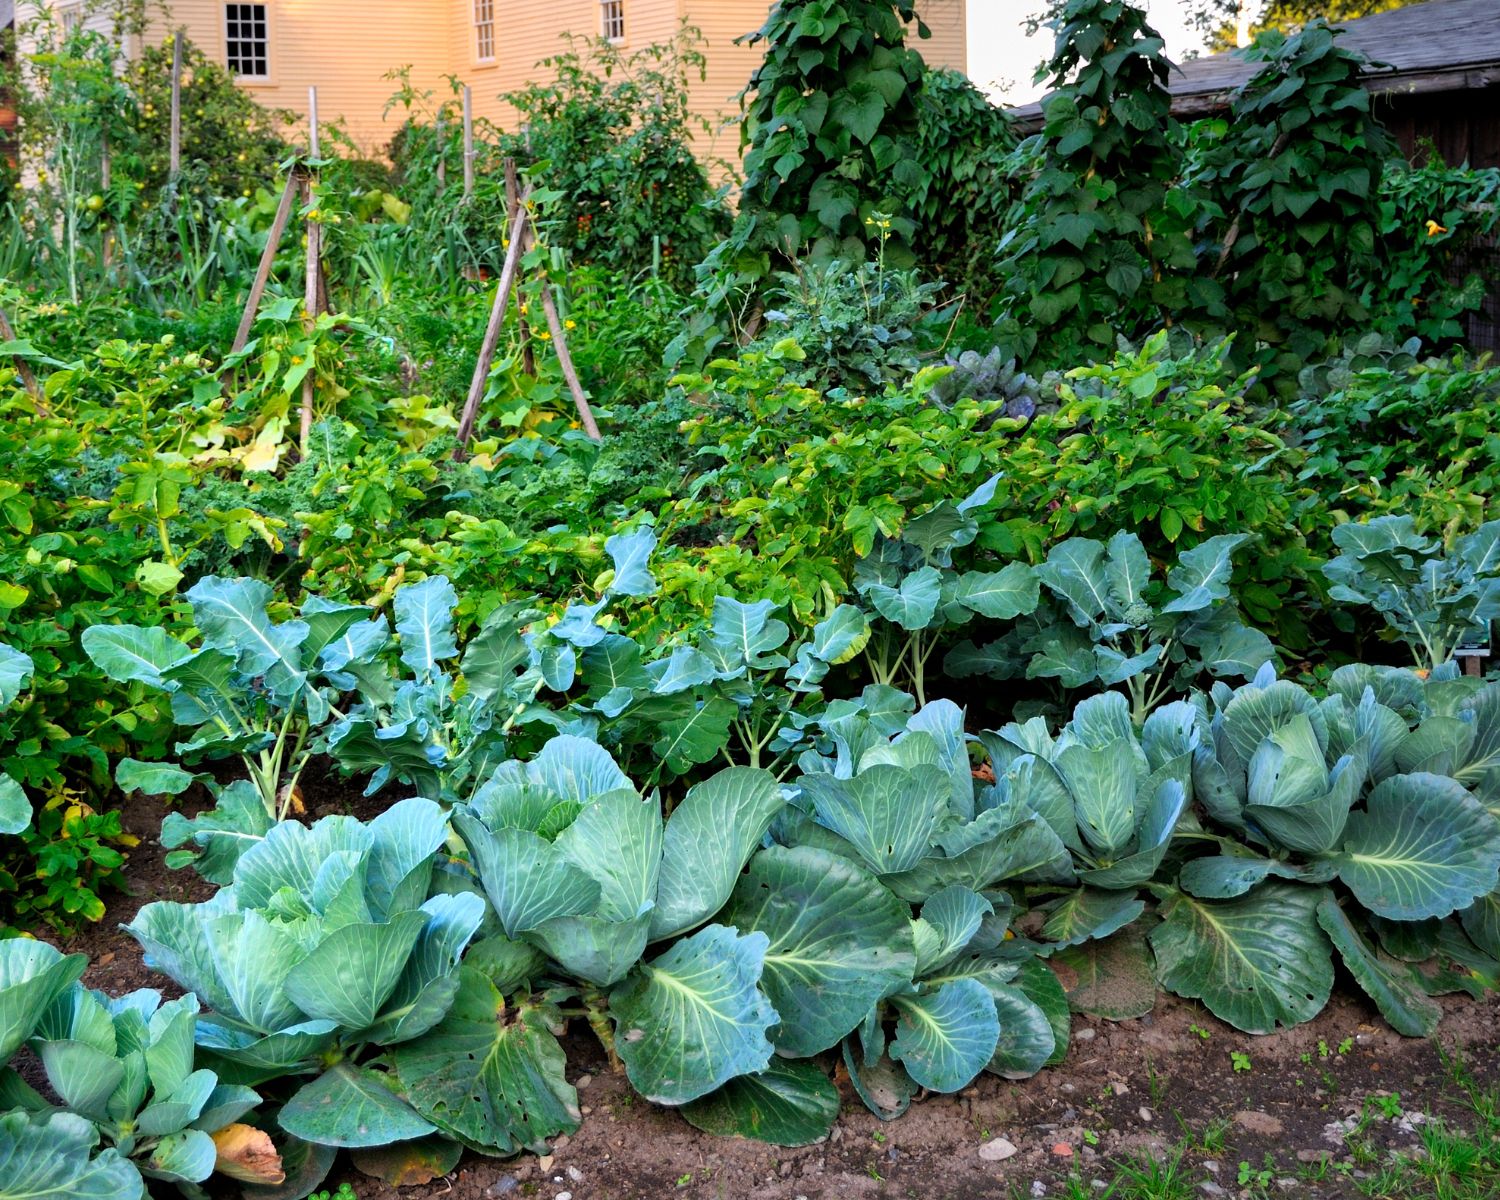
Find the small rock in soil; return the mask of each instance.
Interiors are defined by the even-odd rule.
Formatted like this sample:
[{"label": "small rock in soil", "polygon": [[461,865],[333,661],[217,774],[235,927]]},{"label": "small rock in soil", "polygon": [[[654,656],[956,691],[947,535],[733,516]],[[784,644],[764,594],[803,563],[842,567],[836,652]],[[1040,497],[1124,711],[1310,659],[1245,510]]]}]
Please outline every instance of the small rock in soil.
[{"label": "small rock in soil", "polygon": [[1262,1111],[1249,1110],[1237,1112],[1234,1116],[1234,1121],[1248,1132],[1262,1136],[1276,1136],[1283,1132],[1284,1126],[1281,1120]]},{"label": "small rock in soil", "polygon": [[1071,1158],[1074,1153],[1072,1146],[1067,1143],[1059,1143],[1053,1145],[1050,1152],[1055,1156],[1061,1158]]},{"label": "small rock in soil", "polygon": [[569,1135],[564,1134],[558,1137],[554,1142],[552,1147],[554,1152],[564,1150],[571,1140]]},{"label": "small rock in soil", "polygon": [[1084,1027],[1073,1034],[1073,1040],[1085,1042],[1092,1040],[1097,1036],[1097,1031],[1089,1027]]},{"label": "small rock in soil", "polygon": [[1151,1110],[1146,1106],[1141,1106],[1138,1110],[1138,1114],[1141,1120],[1148,1123],[1154,1119]]},{"label": "small rock in soil", "polygon": [[1297,1152],[1296,1158],[1300,1163],[1311,1164],[1326,1162],[1331,1158],[1330,1152],[1323,1149],[1305,1149]]},{"label": "small rock in soil", "polygon": [[572,1193],[569,1191],[563,1191],[556,1194],[554,1200],[572,1200]]},{"label": "small rock in soil", "polygon": [[1005,1138],[998,1137],[979,1147],[978,1154],[982,1160],[996,1162],[1005,1160],[1013,1156],[1018,1152],[1016,1146]]},{"label": "small rock in soil", "polygon": [[569,1166],[566,1171],[568,1177],[573,1183],[582,1182],[584,1178],[583,1172],[575,1166]]},{"label": "small rock in soil", "polygon": [[513,1175],[504,1175],[494,1184],[485,1190],[485,1197],[492,1198],[502,1196],[518,1188],[518,1180]]},{"label": "small rock in soil", "polygon": [[593,1077],[590,1074],[586,1073],[578,1077],[574,1084],[575,1088],[580,1090],[588,1088],[593,1081]]},{"label": "small rock in soil", "polygon": [[1215,1160],[1205,1160],[1200,1164],[1203,1168],[1213,1174],[1217,1175],[1220,1170],[1220,1164]]},{"label": "small rock in soil", "polygon": [[1110,1084],[1113,1094],[1118,1097],[1128,1094],[1130,1089],[1125,1083],[1119,1081],[1115,1081]]},{"label": "small rock in soil", "polygon": [[1038,1200],[1046,1196],[1047,1192],[1046,1185],[1040,1180],[1034,1180],[1031,1186],[1030,1195]]},{"label": "small rock in soil", "polygon": [[1198,1189],[1208,1196],[1224,1196],[1228,1194],[1224,1188],[1212,1181],[1204,1181],[1198,1185]]},{"label": "small rock in soil", "polygon": [[540,1156],[537,1161],[537,1167],[543,1174],[551,1169],[555,1161],[555,1155],[548,1155]]}]

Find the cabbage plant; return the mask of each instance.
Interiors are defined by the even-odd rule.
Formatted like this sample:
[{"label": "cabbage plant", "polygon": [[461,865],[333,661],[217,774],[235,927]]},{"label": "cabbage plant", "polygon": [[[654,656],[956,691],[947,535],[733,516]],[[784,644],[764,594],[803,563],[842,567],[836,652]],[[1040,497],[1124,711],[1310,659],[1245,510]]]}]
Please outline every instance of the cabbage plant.
[{"label": "cabbage plant", "polygon": [[[203,1195],[195,1185],[208,1179],[220,1161],[216,1137],[259,1104],[260,1096],[248,1087],[220,1082],[212,1069],[194,1069],[197,998],[191,995],[163,1004],[160,993],[146,988],[115,999],[75,985],[61,996],[38,1025],[30,1045],[42,1063],[48,1083],[67,1111],[92,1123],[99,1138],[144,1177],[174,1183],[189,1196]],[[255,1172],[247,1175],[239,1163],[230,1164],[240,1177],[259,1183],[279,1184],[284,1177],[278,1157],[268,1147]],[[51,1181],[60,1195],[75,1183],[69,1155],[53,1151]],[[21,1107],[43,1117],[51,1108],[39,1094],[11,1095]]]},{"label": "cabbage plant", "polygon": [[[0,712],[14,703],[31,680],[34,670],[33,660],[27,655],[5,644],[0,642]],[[0,771],[0,834],[18,834],[29,826],[32,816],[30,803],[19,783],[7,773]]]},{"label": "cabbage plant", "polygon": [[1458,539],[1447,552],[1441,541],[1418,534],[1413,517],[1392,515],[1336,526],[1331,534],[1341,553],[1322,567],[1332,585],[1329,594],[1333,599],[1373,607],[1412,652],[1418,665],[1430,669],[1442,667],[1466,639],[1487,633],[1489,623],[1500,617],[1500,520],[1492,520]]},{"label": "cabbage plant", "polygon": [[[232,882],[204,903],[154,902],[143,907],[127,930],[142,944],[148,964],[166,973],[203,1002],[196,1032],[199,1059],[227,1082],[253,1086],[289,1076],[301,1080],[276,1113],[291,1150],[315,1164],[300,1176],[311,1190],[339,1147],[362,1148],[437,1136],[507,1154],[577,1124],[576,1101],[561,1077],[561,1053],[548,1030],[548,1014],[500,1001],[490,977],[458,963],[485,916],[484,901],[471,889],[448,887],[434,856],[448,834],[443,809],[433,801],[414,797],[397,803],[367,824],[346,816],[325,817],[312,826],[281,822],[236,861]],[[424,1037],[443,1045],[445,1062],[456,1039],[475,1052],[487,1072],[466,1081],[465,1103],[494,1116],[487,1124],[412,1095],[382,1055],[414,1053]],[[438,1091],[451,1083],[451,1071],[432,1070],[421,1085]],[[501,1119],[511,1104],[525,1114],[518,1120]],[[523,1143],[514,1139],[518,1125],[530,1120]]]},{"label": "cabbage plant", "polygon": [[1248,535],[1219,535],[1181,553],[1163,580],[1154,578],[1144,546],[1134,533],[1122,530],[1107,542],[1071,537],[1053,547],[1034,573],[1051,597],[1023,611],[1027,618],[1006,636],[983,646],[963,642],[949,653],[944,668],[955,678],[984,673],[1000,678],[1055,678],[1064,688],[1123,687],[1130,700],[1131,718],[1138,727],[1158,704],[1205,673],[1219,678],[1248,678],[1275,655],[1269,638],[1243,623],[1229,591],[1234,553],[1250,539]]},{"label": "cabbage plant", "polygon": [[[295,807],[298,780],[313,752],[315,731],[332,716],[339,694],[320,677],[329,662],[345,660],[348,645],[368,640],[370,609],[309,598],[296,619],[276,622],[269,613],[272,589],[261,581],[208,576],[187,591],[201,643],[195,647],[156,626],[95,625],[82,632],[82,646],[96,666],[116,682],[141,684],[169,693],[175,721],[192,732],[176,749],[185,763],[238,757],[247,777],[226,787],[206,780],[218,803],[215,809],[192,821],[175,812],[163,823],[163,845],[180,849],[167,859],[175,867],[192,862],[208,880],[228,881],[237,856]],[[123,789],[139,788],[151,794],[180,794],[196,777],[175,764],[145,764],[126,758],[117,765],[116,779]]]},{"label": "cabbage plant", "polygon": [[[1150,935],[1160,979],[1172,991],[1201,999],[1215,1014],[1246,1031],[1261,1032],[1311,1019],[1322,1007],[1331,989],[1333,948],[1398,1031],[1429,1034],[1438,1016],[1409,970],[1377,953],[1367,934],[1379,929],[1381,942],[1423,940],[1425,927],[1479,906],[1469,923],[1485,938],[1500,872],[1500,821],[1464,783],[1483,783],[1500,736],[1500,684],[1471,695],[1460,716],[1423,722],[1417,732],[1367,684],[1355,699],[1350,674],[1322,701],[1267,669],[1241,689],[1216,688],[1212,699],[1211,740],[1194,758],[1195,791],[1210,821],[1228,831],[1221,852],[1186,863],[1175,886],[1155,886],[1164,920]],[[1467,765],[1473,776],[1455,777]]]},{"label": "cabbage plant", "polygon": [[[760,986],[768,939],[708,920],[723,908],[741,872],[784,803],[779,785],[766,770],[729,767],[692,788],[665,821],[658,796],[641,797],[607,751],[587,740],[565,735],[550,740],[530,763],[505,763],[452,818],[505,937],[535,946],[550,964],[532,973],[582,985],[592,1022],[642,1095],[660,1104],[681,1105],[707,1094],[733,1078],[766,1068],[773,1050],[766,1034],[778,1017]],[[662,952],[648,955],[648,944],[669,942]],[[397,1068],[406,1072],[410,1056],[402,1054]]]},{"label": "cabbage plant", "polygon": [[877,691],[824,723],[832,754],[803,753],[792,804],[772,829],[778,843],[755,857],[722,918],[771,937],[763,985],[782,1019],[772,1037],[780,1054],[800,1058],[840,1044],[858,1093],[885,1120],[903,1112],[914,1090],[957,1091],[985,1068],[1012,1078],[1029,1075],[1066,1052],[1068,1025],[1066,1002],[1054,978],[1022,948],[1006,946],[1011,900],[996,885],[1022,877],[1063,883],[1074,878],[1068,849],[1040,815],[994,788],[975,788],[960,710],[948,701],[933,702],[897,721],[888,699]]}]

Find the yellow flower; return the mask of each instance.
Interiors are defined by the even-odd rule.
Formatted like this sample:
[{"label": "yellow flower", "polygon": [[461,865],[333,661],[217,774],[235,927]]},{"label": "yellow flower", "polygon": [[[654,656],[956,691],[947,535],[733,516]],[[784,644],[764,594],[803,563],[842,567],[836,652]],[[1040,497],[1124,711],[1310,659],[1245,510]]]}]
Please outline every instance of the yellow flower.
[{"label": "yellow flower", "polygon": [[541,340],[546,341],[550,340],[551,336],[550,332],[546,330],[541,330],[537,332],[537,337]]},{"label": "yellow flower", "polygon": [[1448,229],[1435,220],[1431,219],[1426,221],[1427,236],[1430,238],[1449,232]]},{"label": "yellow flower", "polygon": [[576,329],[576,322],[572,319],[566,319],[564,322],[564,328],[570,331]]}]

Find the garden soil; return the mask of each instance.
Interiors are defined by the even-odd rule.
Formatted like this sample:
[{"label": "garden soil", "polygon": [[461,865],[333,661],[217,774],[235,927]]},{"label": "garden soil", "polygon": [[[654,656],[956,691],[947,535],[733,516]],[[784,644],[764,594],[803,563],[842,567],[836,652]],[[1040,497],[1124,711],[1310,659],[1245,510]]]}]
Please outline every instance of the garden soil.
[{"label": "garden soil", "polygon": [[[1250,1038],[1215,1020],[1196,1004],[1163,996],[1146,1017],[1117,1023],[1077,1018],[1066,1063],[1019,1083],[986,1075],[959,1095],[921,1098],[900,1120],[882,1124],[860,1106],[839,1066],[844,1109],[830,1138],[814,1146],[786,1149],[699,1133],[674,1112],[641,1101],[607,1066],[603,1052],[582,1025],[564,1040],[585,1120],[576,1135],[557,1138],[551,1156],[496,1160],[466,1154],[452,1175],[398,1190],[353,1172],[343,1158],[329,1186],[348,1178],[362,1200],[494,1200],[508,1196],[571,1200],[975,1200],[1059,1196],[1072,1175],[1089,1191],[1101,1193],[1121,1161],[1183,1153],[1182,1168],[1204,1198],[1250,1196],[1238,1183],[1241,1162],[1269,1172],[1263,1194],[1298,1200],[1342,1200],[1360,1195],[1342,1133],[1365,1113],[1379,1109],[1365,1133],[1378,1150],[1414,1151],[1420,1122],[1433,1116],[1465,1129],[1473,1120],[1452,1077],[1456,1061],[1482,1085],[1500,1082],[1500,998],[1444,997],[1445,1017],[1435,1042],[1400,1038],[1342,978],[1331,1004],[1314,1022],[1275,1035]],[[156,899],[203,900],[214,890],[187,871],[168,870],[157,836],[163,811],[157,802],[135,797],[124,808],[124,825],[141,839],[126,870],[134,895],[113,897],[105,919],[69,941],[64,948],[91,956],[85,983],[116,994],[145,985],[175,992],[170,982],[144,968],[136,944],[117,930],[142,904]],[[1330,1161],[1323,1181],[1312,1181],[1321,1158]]]}]

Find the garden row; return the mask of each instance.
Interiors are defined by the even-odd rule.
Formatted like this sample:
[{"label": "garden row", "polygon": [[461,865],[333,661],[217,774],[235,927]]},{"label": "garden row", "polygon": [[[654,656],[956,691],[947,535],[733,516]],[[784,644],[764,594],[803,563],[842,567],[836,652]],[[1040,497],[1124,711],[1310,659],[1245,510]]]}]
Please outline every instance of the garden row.
[{"label": "garden row", "polygon": [[[882,1118],[898,1117],[918,1088],[953,1093],[983,1070],[1023,1078],[1066,1054],[1071,1008],[1119,1019],[1150,1010],[1158,982],[1251,1033],[1311,1020],[1329,998],[1336,956],[1400,1033],[1430,1035],[1441,1012],[1430,996],[1494,985],[1500,969],[1500,685],[1461,677],[1450,661],[1429,672],[1352,665],[1333,672],[1323,696],[1276,676],[1268,640],[1239,623],[1228,590],[1236,538],[1210,538],[1157,580],[1138,537],[1063,541],[1038,569],[954,570],[996,488],[992,480],[961,502],[939,504],[880,545],[860,595],[797,636],[771,603],[721,599],[697,640],[659,648],[621,634],[614,609],[655,595],[650,529],[610,537],[608,584],[595,602],[575,601],[553,620],[523,601],[497,606],[460,647],[453,586],[441,575],[394,590],[393,616],[311,596],[293,618],[274,620],[265,583],[206,577],[190,588],[196,646],[155,627],[97,624],[83,634],[84,651],[108,677],[169,695],[183,762],[238,757],[245,773],[227,783],[170,762],[120,761],[119,785],[162,795],[205,784],[218,807],[163,826],[176,861],[222,886],[208,902],[149,902],[127,928],[153,965],[192,995],[164,1006],[154,991],[112,1000],[76,985],[84,963],[34,941],[3,942],[5,1054],[29,1041],[64,1112],[39,1125],[9,1117],[13,1159],[74,1194],[130,1194],[146,1176],[193,1184],[215,1169],[305,1195],[343,1147],[362,1152],[393,1143],[448,1170],[463,1147],[507,1155],[576,1128],[580,1114],[556,1037],[569,1017],[586,1019],[641,1093],[707,1129],[798,1145],[827,1135],[839,1102],[815,1056],[838,1049],[862,1099]],[[883,636],[914,662],[941,604],[953,621],[1050,613],[1024,671],[1128,688],[1084,698],[1059,731],[1040,716],[970,736],[960,707],[874,682],[846,699],[824,697],[826,680]],[[1415,631],[1433,647],[1500,592],[1500,523],[1491,523],[1380,599],[1399,623],[1422,587],[1447,579],[1447,622]],[[415,791],[373,819],[287,820],[303,765],[316,749],[379,788]],[[1340,528],[1346,551],[1327,571],[1354,598],[1426,551],[1403,517]],[[1188,672],[1250,680],[1168,700],[1184,661]],[[3,1094],[24,1113],[52,1107],[11,1071]],[[1042,961],[1055,955],[1086,981],[1070,997]],[[721,756],[731,763],[682,791],[670,780]],[[24,688],[31,663],[9,653],[5,699]],[[618,760],[656,763],[633,781]],[[512,758],[532,728],[539,750]],[[265,1098],[260,1127],[240,1120]],[[1087,980],[1115,983],[1099,1000]]]}]

